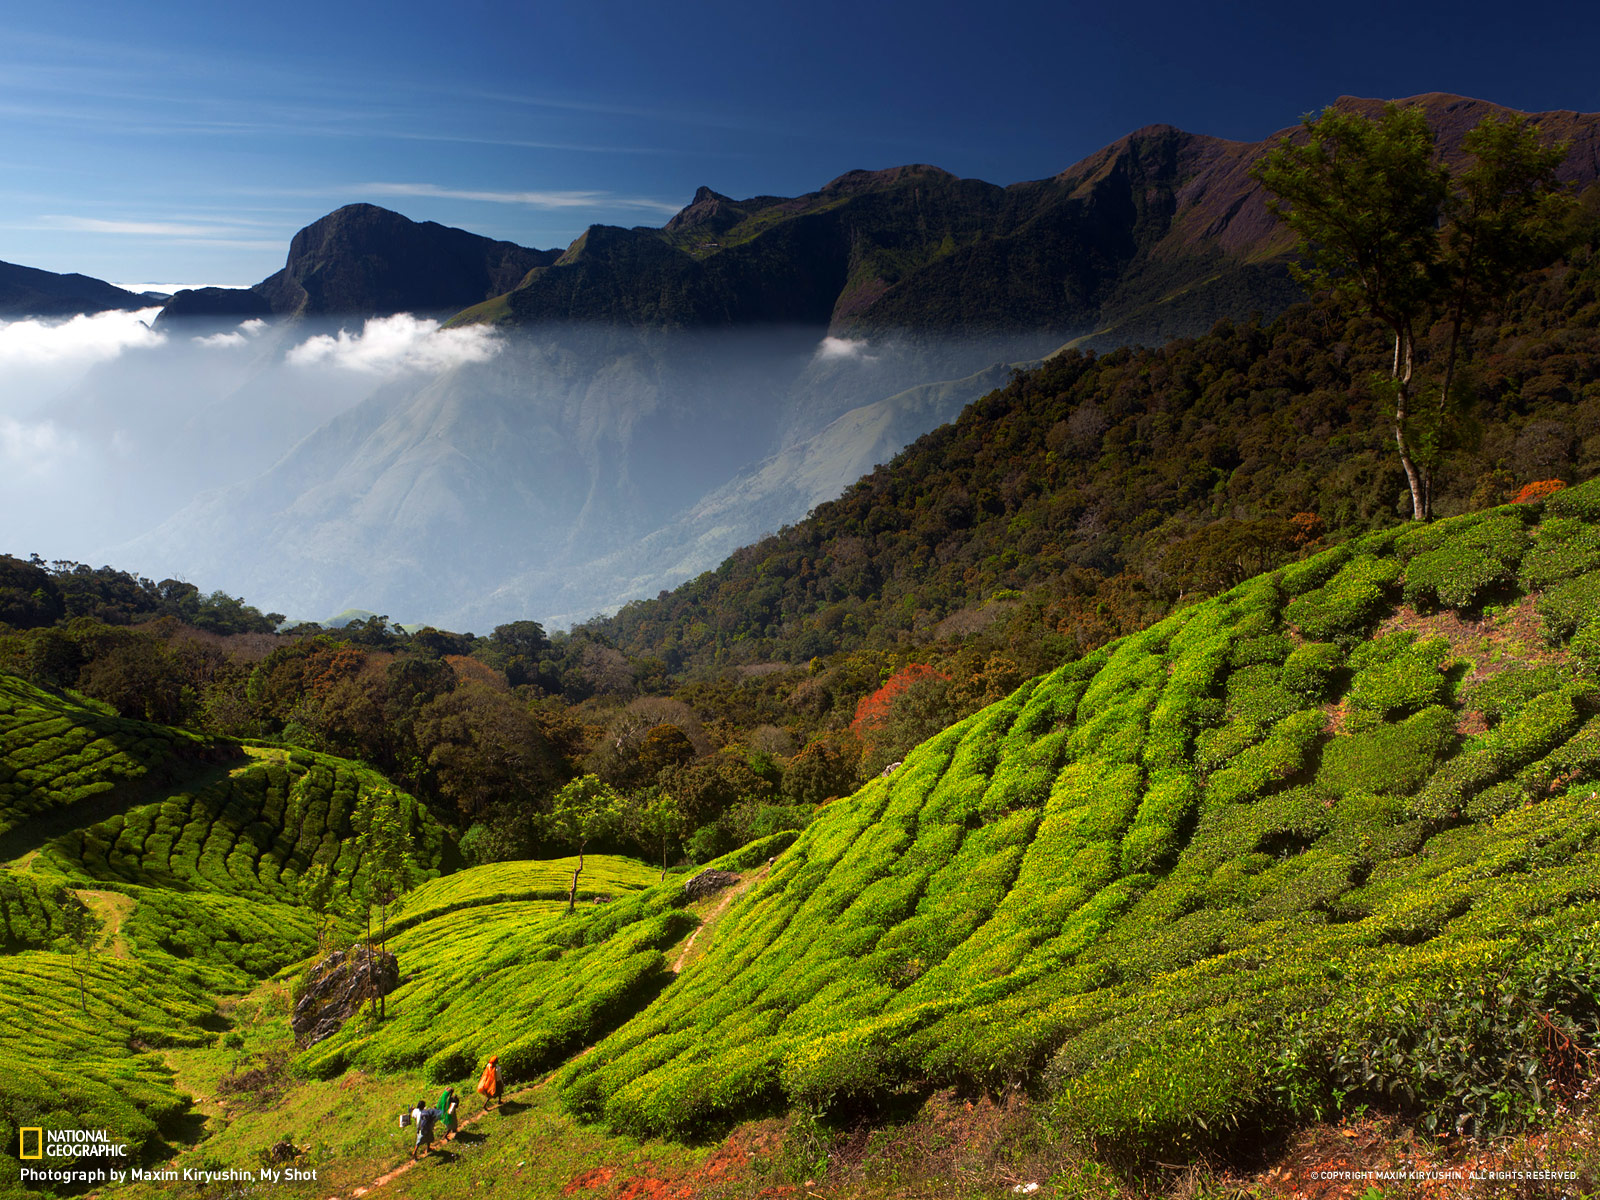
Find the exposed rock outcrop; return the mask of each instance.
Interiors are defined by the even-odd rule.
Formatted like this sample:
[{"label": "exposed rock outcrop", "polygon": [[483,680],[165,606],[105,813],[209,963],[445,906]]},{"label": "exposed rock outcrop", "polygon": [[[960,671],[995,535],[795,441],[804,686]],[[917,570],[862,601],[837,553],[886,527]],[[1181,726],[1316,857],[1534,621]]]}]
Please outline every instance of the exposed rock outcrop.
[{"label": "exposed rock outcrop", "polygon": [[737,873],[708,869],[696,875],[685,883],[684,890],[687,897],[692,901],[703,899],[738,882],[740,877]]},{"label": "exposed rock outcrop", "polygon": [[368,1000],[388,994],[399,984],[398,959],[391,953],[359,946],[347,951],[334,951],[314,967],[300,994],[290,1019],[299,1046],[308,1047],[334,1034]]}]

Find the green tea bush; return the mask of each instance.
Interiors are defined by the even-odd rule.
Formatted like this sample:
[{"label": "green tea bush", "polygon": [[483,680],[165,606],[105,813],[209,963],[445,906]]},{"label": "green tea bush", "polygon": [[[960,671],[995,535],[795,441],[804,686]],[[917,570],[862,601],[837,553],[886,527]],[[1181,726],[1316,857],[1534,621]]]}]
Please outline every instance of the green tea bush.
[{"label": "green tea bush", "polygon": [[[161,802],[142,805],[54,840],[44,854],[60,870],[114,883],[186,888],[292,904],[298,903],[298,878],[315,861],[333,861],[346,850],[353,831],[348,819],[358,798],[370,791],[390,787],[379,775],[354,763],[318,755],[305,764],[253,761],[198,790],[177,792]],[[415,799],[402,797],[403,817],[420,879],[436,876],[445,857],[446,833]],[[342,886],[347,890],[363,869],[357,860],[342,863]]]},{"label": "green tea bush", "polygon": [[1400,577],[1400,566],[1392,559],[1361,555],[1350,560],[1334,577],[1321,587],[1301,595],[1289,604],[1285,612],[1285,618],[1307,638],[1324,640],[1338,636],[1355,636],[1371,626],[1388,607],[1391,590]]},{"label": "green tea bush", "polygon": [[1283,594],[1288,597],[1298,597],[1323,586],[1347,564],[1353,555],[1353,547],[1346,543],[1331,548],[1303,561],[1287,565],[1279,570],[1277,578]]},{"label": "green tea bush", "polygon": [[1300,772],[1306,764],[1307,756],[1322,735],[1327,723],[1325,715],[1318,710],[1306,710],[1290,715],[1275,725],[1266,740],[1241,752],[1224,768],[1211,776],[1207,788],[1210,799],[1220,803],[1238,802],[1257,795],[1270,783],[1288,778]]},{"label": "green tea bush", "polygon": [[1499,726],[1468,742],[1456,756],[1442,765],[1418,793],[1410,806],[1413,815],[1432,821],[1448,820],[1460,812],[1463,805],[1479,792],[1554,750],[1578,728],[1581,718],[1573,703],[1575,687],[1541,695]]},{"label": "green tea bush", "polygon": [[1600,571],[1593,571],[1565,582],[1545,593],[1537,603],[1536,608],[1543,621],[1545,638],[1553,646],[1568,640],[1581,629],[1593,623],[1600,610]]},{"label": "green tea bush", "polygon": [[1392,795],[1414,793],[1429,777],[1456,740],[1456,718],[1453,710],[1440,706],[1430,706],[1402,721],[1368,728],[1354,734],[1333,738],[1324,749],[1316,782],[1340,798],[1356,791]]},{"label": "green tea bush", "polygon": [[1356,655],[1351,655],[1351,666],[1357,668],[1347,691],[1347,703],[1351,709],[1381,718],[1417,710],[1445,699],[1449,681],[1441,671],[1447,664],[1450,648],[1445,638],[1434,638],[1409,644],[1396,645],[1394,653],[1383,656],[1376,661],[1359,661]]},{"label": "green tea bush", "polygon": [[1543,509],[1546,525],[1552,518],[1563,519],[1578,519],[1592,524],[1600,521],[1600,484],[1594,479],[1582,484],[1559,491],[1544,502]]},{"label": "green tea bush", "polygon": [[1557,666],[1514,663],[1466,689],[1463,696],[1464,707],[1478,710],[1490,726],[1497,725],[1506,718],[1513,715],[1538,697],[1573,683],[1571,672]]},{"label": "green tea bush", "polygon": [[[1435,607],[1469,609],[1512,584],[1529,540],[1527,524],[1535,514],[1525,507],[1513,506],[1482,516],[1461,517],[1400,537],[1396,548],[1406,561],[1403,595],[1406,603],[1420,609]],[[1419,543],[1425,534],[1434,545],[1424,549]],[[1408,555],[1408,541],[1418,552]]]},{"label": "green tea bush", "polygon": [[1344,663],[1344,655],[1336,644],[1325,642],[1306,642],[1294,649],[1284,661],[1280,678],[1283,686],[1308,701],[1318,702],[1327,695]]},{"label": "green tea bush", "polygon": [[1538,528],[1536,538],[1522,558],[1518,576],[1519,586],[1528,591],[1541,591],[1600,567],[1600,529],[1592,521],[1573,517],[1547,517]]}]

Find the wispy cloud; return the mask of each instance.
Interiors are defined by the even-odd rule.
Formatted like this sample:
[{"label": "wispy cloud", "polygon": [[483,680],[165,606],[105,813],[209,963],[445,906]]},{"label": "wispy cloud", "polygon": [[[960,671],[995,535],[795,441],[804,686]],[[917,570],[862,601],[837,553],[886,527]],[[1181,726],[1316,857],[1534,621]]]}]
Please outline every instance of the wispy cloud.
[{"label": "wispy cloud", "polygon": [[866,353],[870,344],[863,340],[856,340],[827,336],[819,343],[815,355],[819,360],[833,360],[863,357],[872,362],[874,357]]},{"label": "wispy cloud", "polygon": [[442,371],[464,363],[487,361],[500,351],[502,344],[491,330],[480,326],[443,330],[436,320],[416,318],[403,312],[389,317],[368,319],[359,335],[341,329],[337,335],[320,335],[308,339],[287,353],[288,364],[301,367],[327,365],[365,373],[385,375],[415,370]]},{"label": "wispy cloud", "polygon": [[526,206],[547,209],[602,208],[640,210],[670,214],[676,213],[683,205],[646,197],[622,195],[600,190],[530,191],[505,191],[454,189],[426,183],[372,182],[359,185],[354,190],[388,196],[432,197]]},{"label": "wispy cloud", "polygon": [[207,237],[216,236],[235,236],[239,231],[234,225],[203,224],[162,221],[113,220],[74,216],[48,214],[39,218],[47,228],[81,232],[151,236]]},{"label": "wispy cloud", "polygon": [[66,215],[48,214],[40,217],[36,224],[14,228],[120,236],[153,238],[166,241],[222,247],[264,250],[281,249],[285,239],[268,239],[239,236],[253,231],[232,225],[163,221],[94,218]]}]

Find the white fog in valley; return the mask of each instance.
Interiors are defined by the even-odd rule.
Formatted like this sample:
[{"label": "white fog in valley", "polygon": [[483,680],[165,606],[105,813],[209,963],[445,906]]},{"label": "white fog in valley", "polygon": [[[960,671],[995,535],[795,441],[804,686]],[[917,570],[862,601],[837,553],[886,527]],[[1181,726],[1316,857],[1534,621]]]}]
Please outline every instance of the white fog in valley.
[{"label": "white fog in valley", "polygon": [[680,583],[821,503],[1007,378],[1011,367],[1053,350],[1059,339],[1022,336],[993,341],[825,336],[819,329],[669,332],[572,325],[508,332],[480,326],[453,328],[406,314],[347,323],[156,320],[153,310],[0,325],[0,552],[103,563],[153,578],[177,577],[298,618],[322,619],[352,607],[466,631],[528,617],[558,628]]}]

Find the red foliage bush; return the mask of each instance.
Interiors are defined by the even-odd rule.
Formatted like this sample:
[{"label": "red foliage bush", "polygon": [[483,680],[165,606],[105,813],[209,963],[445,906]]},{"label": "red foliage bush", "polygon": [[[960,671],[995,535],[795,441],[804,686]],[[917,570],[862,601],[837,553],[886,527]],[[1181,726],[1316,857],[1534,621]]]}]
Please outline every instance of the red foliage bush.
[{"label": "red foliage bush", "polygon": [[913,683],[926,678],[949,679],[948,675],[926,664],[911,663],[897,671],[878,689],[859,700],[850,728],[869,746],[872,741],[871,734],[884,726],[887,721],[894,701],[906,692]]},{"label": "red foliage bush", "polygon": [[1521,488],[1513,499],[1513,503],[1520,504],[1532,503],[1543,499],[1565,488],[1565,484],[1560,480],[1553,479],[1530,482]]}]

